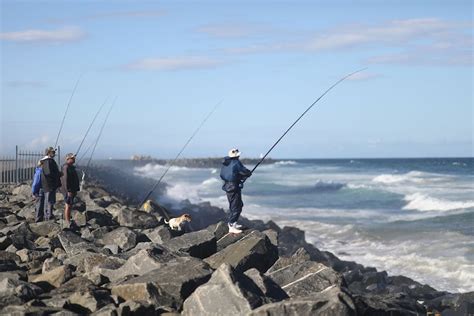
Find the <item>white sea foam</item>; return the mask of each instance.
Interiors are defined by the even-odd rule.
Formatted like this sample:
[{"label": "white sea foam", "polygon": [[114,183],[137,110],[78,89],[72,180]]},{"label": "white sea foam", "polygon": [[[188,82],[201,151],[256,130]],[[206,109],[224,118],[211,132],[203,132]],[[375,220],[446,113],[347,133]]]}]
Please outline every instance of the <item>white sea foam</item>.
[{"label": "white sea foam", "polygon": [[443,212],[447,211],[463,209],[474,208],[474,201],[450,201],[442,199],[435,198],[419,193],[415,193],[404,196],[404,200],[409,203],[402,208],[405,210],[434,211],[439,211]]},{"label": "white sea foam", "polygon": [[382,174],[378,176],[377,176],[371,181],[376,182],[377,182],[385,184],[390,184],[404,182],[410,182],[421,183],[425,181],[424,177],[424,173],[417,171],[411,171],[405,174]]},{"label": "white sea foam", "polygon": [[279,161],[274,164],[276,165],[295,165],[299,164],[295,161],[290,160],[288,161]]}]

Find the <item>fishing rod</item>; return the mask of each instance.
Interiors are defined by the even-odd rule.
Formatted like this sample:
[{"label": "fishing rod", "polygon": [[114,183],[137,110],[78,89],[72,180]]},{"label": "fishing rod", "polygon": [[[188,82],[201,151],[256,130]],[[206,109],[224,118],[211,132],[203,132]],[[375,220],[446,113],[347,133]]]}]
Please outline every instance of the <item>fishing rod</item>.
[{"label": "fishing rod", "polygon": [[107,103],[108,99],[108,97],[102,104],[99,108],[95,115],[86,132],[76,152],[75,151],[75,156],[77,157],[84,142],[89,132],[97,117],[106,103]]},{"label": "fishing rod", "polygon": [[351,76],[364,70],[368,68],[364,68],[359,70],[358,70],[347,75],[338,80],[338,81],[331,86],[320,96],[304,111],[282,135],[273,145],[261,159],[251,171],[253,173],[257,168],[264,160],[268,155],[277,145],[286,135],[299,121],[317,102],[321,99],[331,90],[340,83]]},{"label": "fishing rod", "polygon": [[54,147],[52,148],[56,148],[59,140],[60,135],[62,131],[65,120],[73,97],[75,93],[80,80],[82,78],[83,74],[81,74],[77,80],[74,87],[68,102],[67,105],[59,130],[57,136]]},{"label": "fishing rod", "polygon": [[87,170],[89,166],[94,153],[97,145],[100,139],[103,132],[105,126],[108,120],[110,114],[115,105],[117,98],[116,96],[115,98],[107,113],[104,121],[102,125],[99,133],[94,145],[92,149],[92,151],[87,164],[85,170]]},{"label": "fishing rod", "polygon": [[91,143],[91,144],[83,155],[81,159],[84,158],[88,151],[92,148],[92,151],[87,164],[85,168],[80,171],[82,171],[82,175],[80,185],[81,191],[84,185],[86,174],[86,172],[88,169],[94,153],[97,145],[100,139],[107,121],[111,112],[115,105],[117,98],[118,97],[116,97],[113,102],[108,111],[105,118],[95,142]]},{"label": "fishing rod", "polygon": [[195,137],[202,127],[222,103],[224,101],[219,101],[214,107],[208,114],[186,142],[173,160],[169,163],[167,168],[163,173],[159,179],[153,186],[152,188],[145,197],[139,205],[137,206],[135,210],[139,210],[141,206],[145,203],[168,172],[173,165],[183,152],[192,140]]}]

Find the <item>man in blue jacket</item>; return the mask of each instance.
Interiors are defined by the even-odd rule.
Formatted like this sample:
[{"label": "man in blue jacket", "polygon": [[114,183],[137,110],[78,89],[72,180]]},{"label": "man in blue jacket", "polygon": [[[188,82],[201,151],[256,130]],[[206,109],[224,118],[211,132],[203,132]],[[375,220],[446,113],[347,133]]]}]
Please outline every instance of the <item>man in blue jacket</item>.
[{"label": "man in blue jacket", "polygon": [[32,185],[32,193],[36,203],[35,208],[35,222],[39,222],[43,221],[44,215],[44,203],[45,199],[44,192],[41,185],[42,163],[42,161],[40,160],[35,170],[35,172]]},{"label": "man in blue jacket", "polygon": [[229,204],[230,213],[228,221],[229,233],[233,233],[237,234],[242,232],[241,227],[237,222],[242,211],[243,205],[241,191],[242,190],[244,181],[251,176],[251,171],[244,167],[239,159],[240,155],[240,151],[237,149],[231,149],[228,154],[224,159],[220,174],[221,179],[224,180],[224,184],[222,188],[226,193]]}]

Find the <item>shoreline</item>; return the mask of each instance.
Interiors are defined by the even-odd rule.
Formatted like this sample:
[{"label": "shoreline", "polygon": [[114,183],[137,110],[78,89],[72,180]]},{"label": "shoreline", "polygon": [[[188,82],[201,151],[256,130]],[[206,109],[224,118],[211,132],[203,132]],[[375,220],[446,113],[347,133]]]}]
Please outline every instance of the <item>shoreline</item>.
[{"label": "shoreline", "polygon": [[[330,252],[320,250],[305,240],[305,232],[295,227],[280,227],[272,221],[242,219],[242,223],[249,228],[242,236],[229,236],[222,221],[227,216],[224,211],[207,203],[193,204],[185,200],[178,206],[169,206],[169,211],[175,216],[187,211],[193,217],[190,232],[180,236],[167,229],[161,221],[162,216],[156,212],[131,212],[133,204],[150,185],[148,180],[107,167],[93,167],[94,180],[89,182],[74,209],[74,216],[80,227],[79,232],[61,232],[55,222],[31,223],[32,207],[28,203],[29,185],[10,187],[6,201],[0,201],[4,220],[0,222],[0,234],[2,262],[1,279],[41,294],[32,300],[31,296],[14,294],[4,295],[0,286],[1,310],[3,314],[25,310],[85,311],[114,310],[122,314],[128,308],[156,314],[158,310],[189,315],[202,314],[196,304],[203,292],[212,291],[212,284],[221,284],[223,274],[240,281],[226,286],[239,288],[244,283],[253,284],[244,290],[260,297],[260,303],[251,306],[247,314],[277,315],[291,307],[305,315],[306,308],[335,308],[340,315],[398,314],[402,315],[425,314],[429,311],[461,313],[473,307],[474,292],[459,294],[441,292],[403,276],[390,276],[384,271],[340,259]],[[161,289],[174,299],[168,300],[147,290],[131,296],[127,293],[141,289],[140,274],[149,277],[172,264],[189,266],[190,260],[202,268],[199,273],[207,276],[196,281],[196,274],[185,272],[187,278],[198,284],[189,294],[176,294],[158,280],[145,284],[143,290],[153,286]],[[88,300],[69,287],[72,281],[94,284],[94,289],[86,291]],[[52,286],[47,274],[62,268],[64,280]],[[68,296],[62,306],[52,306],[47,297],[54,298]],[[259,290],[252,287],[260,284],[258,280],[265,280],[263,284],[272,283],[272,290],[264,287]],[[31,232],[31,239],[17,240],[16,236]],[[178,251],[180,258],[162,257],[169,252]],[[143,266],[137,271],[128,271],[132,262]],[[177,269],[168,270],[175,279],[181,279]],[[122,272],[126,275],[139,275],[122,281]],[[58,202],[56,214],[62,210],[62,205]],[[98,292],[108,299],[98,300]],[[249,242],[255,242],[254,246],[249,250]],[[54,261],[54,267],[45,267],[46,262],[51,265]],[[150,251],[162,253],[150,256]],[[87,300],[97,302],[92,307]],[[106,243],[105,249],[96,248]],[[237,303],[236,308],[246,308]],[[61,288],[67,294],[59,294]],[[252,301],[244,295],[243,300]],[[134,193],[128,190],[134,186]],[[232,254],[226,253],[233,248]],[[220,264],[227,262],[230,266]]]}]

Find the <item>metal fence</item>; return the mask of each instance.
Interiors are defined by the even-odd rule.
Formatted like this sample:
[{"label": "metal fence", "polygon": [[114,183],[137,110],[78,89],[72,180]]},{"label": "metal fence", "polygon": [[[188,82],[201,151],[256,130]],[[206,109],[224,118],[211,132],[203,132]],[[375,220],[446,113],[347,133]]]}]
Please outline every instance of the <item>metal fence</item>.
[{"label": "metal fence", "polygon": [[[0,157],[0,184],[5,184],[18,183],[33,179],[35,168],[39,160],[45,155],[40,152],[29,151],[25,150],[20,150],[16,145],[15,151],[15,155],[6,156]],[[60,148],[58,146],[56,154],[58,166],[60,163],[59,159],[60,155]]]}]

